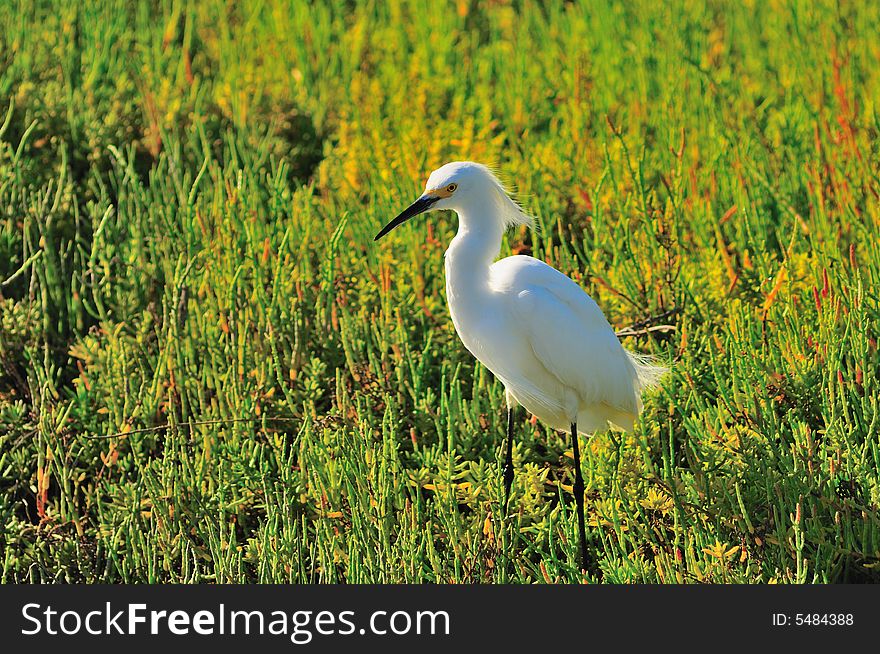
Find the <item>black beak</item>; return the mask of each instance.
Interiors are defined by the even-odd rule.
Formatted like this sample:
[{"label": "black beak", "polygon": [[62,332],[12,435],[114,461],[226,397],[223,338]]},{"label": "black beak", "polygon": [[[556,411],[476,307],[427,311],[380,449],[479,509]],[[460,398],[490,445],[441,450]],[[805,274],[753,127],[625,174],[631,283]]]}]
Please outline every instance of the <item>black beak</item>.
[{"label": "black beak", "polygon": [[374,237],[375,242],[398,226],[409,220],[417,215],[427,211],[439,198],[437,197],[423,196],[418,199],[392,220]]}]

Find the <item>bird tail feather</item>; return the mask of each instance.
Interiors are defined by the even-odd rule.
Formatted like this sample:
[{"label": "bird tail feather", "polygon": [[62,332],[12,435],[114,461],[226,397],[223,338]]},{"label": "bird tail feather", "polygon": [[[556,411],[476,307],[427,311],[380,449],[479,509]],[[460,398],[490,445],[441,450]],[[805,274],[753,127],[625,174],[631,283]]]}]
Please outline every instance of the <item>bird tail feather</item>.
[{"label": "bird tail feather", "polygon": [[626,351],[635,370],[640,393],[644,391],[655,387],[659,385],[662,379],[669,371],[668,367],[657,364],[657,359],[650,355]]}]

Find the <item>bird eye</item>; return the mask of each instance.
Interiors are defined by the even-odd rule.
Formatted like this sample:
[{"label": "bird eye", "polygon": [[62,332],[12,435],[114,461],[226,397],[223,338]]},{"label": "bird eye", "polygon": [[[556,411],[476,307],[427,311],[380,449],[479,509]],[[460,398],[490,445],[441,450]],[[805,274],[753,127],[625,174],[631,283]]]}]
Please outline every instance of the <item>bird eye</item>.
[{"label": "bird eye", "polygon": [[450,193],[454,192],[457,188],[457,184],[454,183],[447,186],[446,190]]}]

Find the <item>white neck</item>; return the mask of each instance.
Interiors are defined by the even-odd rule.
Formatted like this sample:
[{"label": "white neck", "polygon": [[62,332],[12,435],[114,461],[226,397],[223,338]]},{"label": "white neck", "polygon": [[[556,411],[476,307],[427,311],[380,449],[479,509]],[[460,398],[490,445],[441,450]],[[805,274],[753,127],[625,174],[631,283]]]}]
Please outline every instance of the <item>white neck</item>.
[{"label": "white neck", "polygon": [[488,268],[499,255],[504,229],[504,221],[497,202],[489,198],[469,203],[456,209],[459,221],[458,232],[451,242],[445,254],[446,285],[448,299],[454,296],[463,301],[470,297],[476,301],[487,292],[489,279]]}]

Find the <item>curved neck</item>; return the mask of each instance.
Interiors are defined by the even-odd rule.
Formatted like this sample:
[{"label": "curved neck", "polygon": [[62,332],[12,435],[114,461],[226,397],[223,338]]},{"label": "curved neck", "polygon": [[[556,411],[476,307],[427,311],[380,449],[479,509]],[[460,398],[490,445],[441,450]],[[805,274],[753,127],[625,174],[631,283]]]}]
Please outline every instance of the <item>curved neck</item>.
[{"label": "curved neck", "polygon": [[504,229],[504,222],[495,203],[483,201],[458,208],[459,227],[456,235],[451,242],[445,256],[448,295],[460,296],[483,289],[488,289],[488,268],[499,255]]}]

